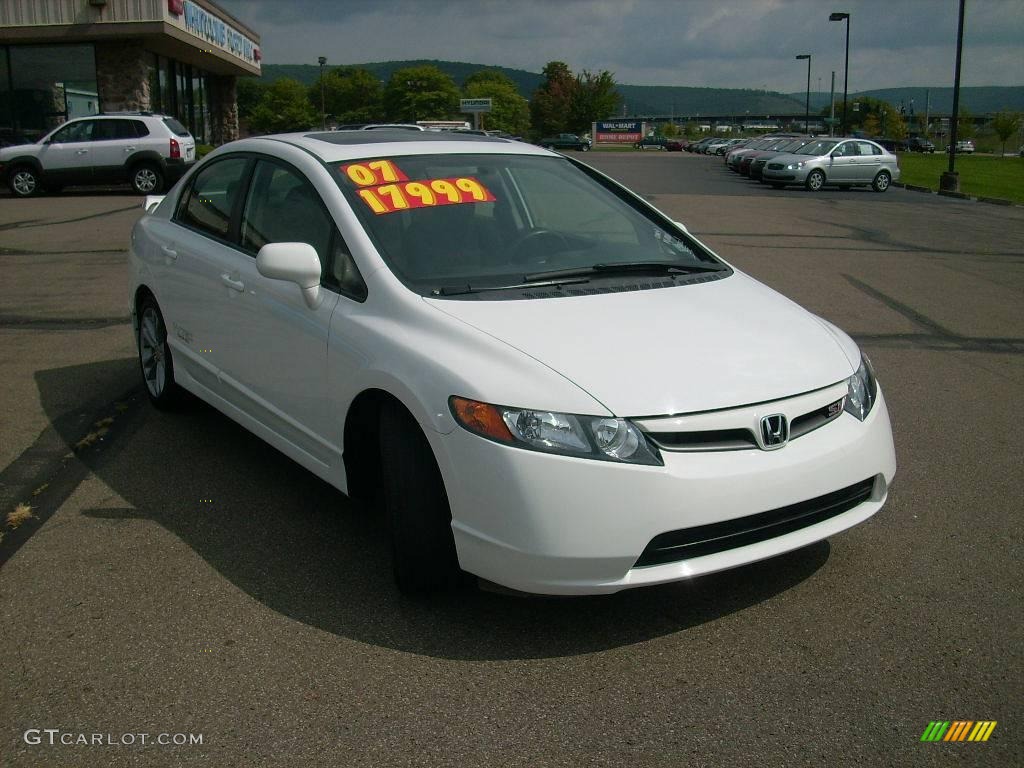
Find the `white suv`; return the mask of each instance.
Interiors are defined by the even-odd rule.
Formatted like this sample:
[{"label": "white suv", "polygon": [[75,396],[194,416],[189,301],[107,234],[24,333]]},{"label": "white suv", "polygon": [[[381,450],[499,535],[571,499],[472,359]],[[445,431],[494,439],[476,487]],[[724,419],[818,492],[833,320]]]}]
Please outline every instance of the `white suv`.
[{"label": "white suv", "polygon": [[112,113],[71,120],[32,144],[11,146],[0,150],[0,175],[5,176],[12,192],[19,197],[28,197],[42,190],[57,191],[64,186],[129,182],[141,194],[157,193],[181,176],[195,162],[196,142],[186,128],[174,117],[143,112],[139,113]]}]

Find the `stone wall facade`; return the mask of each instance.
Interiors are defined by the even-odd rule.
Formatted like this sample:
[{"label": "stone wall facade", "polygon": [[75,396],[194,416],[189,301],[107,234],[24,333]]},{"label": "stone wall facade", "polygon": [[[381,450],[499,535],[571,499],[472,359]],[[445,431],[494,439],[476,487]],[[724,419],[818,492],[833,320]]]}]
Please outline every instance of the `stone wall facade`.
[{"label": "stone wall facade", "polygon": [[236,86],[237,78],[233,76],[210,75],[207,82],[210,116],[210,140],[213,145],[217,146],[239,138],[239,129]]},{"label": "stone wall facade", "polygon": [[100,104],[103,111],[150,111],[152,103],[150,89],[153,55],[143,47],[141,41],[126,40],[124,41],[96,42],[95,49],[97,84]]}]

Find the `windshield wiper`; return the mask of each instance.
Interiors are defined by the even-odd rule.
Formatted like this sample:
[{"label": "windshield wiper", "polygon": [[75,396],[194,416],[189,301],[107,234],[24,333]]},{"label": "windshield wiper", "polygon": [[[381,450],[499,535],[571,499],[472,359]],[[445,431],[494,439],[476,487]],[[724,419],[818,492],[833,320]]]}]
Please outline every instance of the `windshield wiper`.
[{"label": "windshield wiper", "polygon": [[449,296],[483,292],[522,289],[532,289],[540,287],[578,284],[590,282],[586,277],[566,280],[558,279],[551,279],[543,281],[530,281],[527,275],[527,281],[523,283],[497,286],[473,286],[468,284],[461,286],[445,286],[434,290],[430,293],[435,296]]},{"label": "windshield wiper", "polygon": [[524,280],[529,283],[557,278],[602,274],[608,274],[642,272],[652,272],[668,274],[688,274],[725,271],[729,268],[722,265],[686,264],[659,262],[623,262],[619,263],[600,263],[585,267],[554,270],[524,275]]}]

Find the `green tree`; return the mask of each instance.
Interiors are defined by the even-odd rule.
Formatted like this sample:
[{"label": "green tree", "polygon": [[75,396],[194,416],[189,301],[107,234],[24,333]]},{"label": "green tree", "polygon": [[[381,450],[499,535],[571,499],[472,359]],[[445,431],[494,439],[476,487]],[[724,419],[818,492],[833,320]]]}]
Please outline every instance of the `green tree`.
[{"label": "green tree", "polygon": [[265,83],[258,78],[250,77],[239,77],[236,85],[239,120],[249,122],[267,87]]},{"label": "green tree", "polygon": [[869,113],[864,117],[863,121],[860,125],[860,130],[872,137],[878,136],[881,132],[881,126],[879,116],[873,113]]},{"label": "green tree", "polygon": [[607,71],[592,73],[585,70],[575,78],[575,84],[570,101],[569,122],[570,129],[577,133],[584,133],[589,131],[593,122],[604,119],[614,114],[621,100],[612,74]]},{"label": "green tree", "polygon": [[250,118],[250,126],[256,133],[275,133],[305,130],[320,123],[318,114],[308,100],[306,86],[296,80],[289,78],[282,78],[267,86]]},{"label": "green tree", "polygon": [[543,68],[542,73],[545,79],[534,93],[530,103],[530,115],[532,130],[536,138],[557,134],[569,130],[570,111],[577,82],[567,64],[559,61],[551,61]]},{"label": "green tree", "polygon": [[529,128],[530,119],[528,102],[519,93],[514,81],[502,72],[495,70],[480,70],[467,78],[464,84],[464,93],[467,98],[492,98],[492,111],[483,115],[484,125],[487,129],[504,131],[519,136],[526,134]]},{"label": "green tree", "polygon": [[673,138],[679,135],[680,131],[679,127],[675,123],[669,122],[660,126],[660,134],[666,138]]},{"label": "green tree", "polygon": [[[329,69],[324,76],[323,89],[325,112],[339,123],[360,123],[380,121],[383,115],[381,82],[370,71],[358,67]],[[321,99],[321,84],[319,76],[309,90],[309,99],[319,114]]]},{"label": "green tree", "polygon": [[975,135],[975,126],[973,118],[968,110],[961,107],[959,111],[959,118],[957,124],[957,130],[958,140],[972,139]]},{"label": "green tree", "polygon": [[1005,155],[1005,146],[1008,139],[1017,131],[1021,124],[1021,114],[1007,111],[1001,111],[995,115],[991,124],[992,128],[1002,143],[1001,155]]},{"label": "green tree", "polygon": [[429,119],[447,119],[458,113],[459,91],[451,77],[432,64],[400,69],[394,72],[384,90],[383,98],[384,110],[388,120],[401,122],[412,122]]}]

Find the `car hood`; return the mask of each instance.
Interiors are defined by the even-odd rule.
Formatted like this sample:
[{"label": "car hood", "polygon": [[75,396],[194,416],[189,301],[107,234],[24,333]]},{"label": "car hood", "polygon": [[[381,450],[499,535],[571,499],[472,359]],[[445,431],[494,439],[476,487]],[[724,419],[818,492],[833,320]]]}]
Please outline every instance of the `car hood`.
[{"label": "car hood", "polygon": [[[525,353],[574,382],[616,415],[633,417],[687,413],[726,408],[787,397],[830,385],[850,376],[859,364],[855,345],[817,317],[748,276],[738,272],[722,280],[665,288],[580,296],[525,300],[489,301],[424,299],[428,304]],[[531,403],[500,403],[528,407]]]}]

